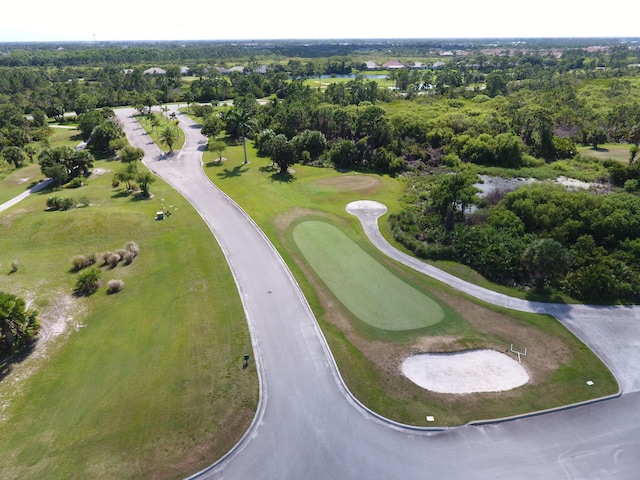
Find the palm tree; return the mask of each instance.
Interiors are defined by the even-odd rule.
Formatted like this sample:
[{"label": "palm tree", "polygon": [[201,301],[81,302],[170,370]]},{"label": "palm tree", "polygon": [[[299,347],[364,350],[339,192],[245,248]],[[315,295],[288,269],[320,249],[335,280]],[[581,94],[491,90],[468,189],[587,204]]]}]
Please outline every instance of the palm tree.
[{"label": "palm tree", "polygon": [[244,158],[243,164],[248,164],[246,146],[246,132],[251,131],[255,123],[252,118],[252,114],[247,110],[240,108],[234,108],[229,114],[228,119],[235,127],[237,132],[241,137],[243,146]]},{"label": "palm tree", "polygon": [[36,147],[32,144],[30,144],[25,146],[24,150],[25,154],[29,157],[30,163],[33,163],[33,158],[37,152],[38,152]]},{"label": "palm tree", "polygon": [[176,131],[170,126],[166,126],[161,132],[159,137],[161,142],[169,147],[169,154],[173,153],[172,147],[176,140],[178,136]]}]

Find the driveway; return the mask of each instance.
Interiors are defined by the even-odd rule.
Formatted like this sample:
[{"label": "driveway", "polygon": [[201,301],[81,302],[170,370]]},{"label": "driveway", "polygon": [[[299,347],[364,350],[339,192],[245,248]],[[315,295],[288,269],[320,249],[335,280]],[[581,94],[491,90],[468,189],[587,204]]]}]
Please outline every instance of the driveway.
[{"label": "driveway", "polygon": [[549,414],[498,424],[462,427],[441,431],[411,428],[382,419],[359,404],[346,389],[311,310],[284,261],[257,226],[237,205],[210,182],[202,172],[201,157],[206,141],[188,118],[178,115],[188,138],[182,151],[174,157],[165,157],[132,118],[133,109],[121,109],[116,112],[132,144],[145,150],[145,164],[189,200],[208,224],[227,257],[242,299],[251,333],[260,380],[261,399],[254,423],[239,444],[225,457],[193,478],[297,480],[305,478],[322,479],[475,479],[505,477],[524,479],[609,478],[635,479],[640,468],[640,393],[630,393],[609,401]]}]

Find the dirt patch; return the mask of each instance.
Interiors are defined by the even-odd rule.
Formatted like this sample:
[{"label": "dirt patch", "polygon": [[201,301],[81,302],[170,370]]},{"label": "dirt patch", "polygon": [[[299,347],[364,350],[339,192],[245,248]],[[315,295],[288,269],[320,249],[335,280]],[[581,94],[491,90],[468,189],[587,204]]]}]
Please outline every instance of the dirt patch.
[{"label": "dirt patch", "polygon": [[326,178],[313,181],[312,184],[318,185],[324,187],[328,187],[340,192],[372,192],[377,190],[381,185],[381,181],[377,178],[372,176],[355,174],[353,175],[345,175],[337,177]]},{"label": "dirt patch", "polygon": [[111,170],[100,168],[96,168],[91,171],[91,176],[96,177],[103,175],[111,171]]},{"label": "dirt patch", "polygon": [[83,312],[79,311],[79,305],[72,296],[62,295],[45,307],[37,307],[33,305],[33,300],[29,295],[25,295],[28,306],[39,310],[39,319],[41,323],[41,328],[32,350],[28,355],[9,365],[10,371],[0,384],[0,421],[5,421],[4,412],[13,397],[19,393],[22,382],[31,375],[44,366],[53,349],[59,344],[57,340],[79,329],[83,326],[79,319],[83,317]]}]

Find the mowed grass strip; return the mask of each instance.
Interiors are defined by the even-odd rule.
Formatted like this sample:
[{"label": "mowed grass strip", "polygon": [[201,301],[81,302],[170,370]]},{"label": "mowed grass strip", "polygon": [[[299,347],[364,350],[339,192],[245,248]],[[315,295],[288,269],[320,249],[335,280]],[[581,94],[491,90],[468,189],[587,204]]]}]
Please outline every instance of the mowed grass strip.
[{"label": "mowed grass strip", "polygon": [[[254,366],[242,369],[242,355],[251,352],[251,343],[238,292],[223,255],[209,229],[185,200],[160,180],[151,185],[153,200],[141,200],[125,191],[111,188],[112,172],[121,167],[118,162],[97,161],[95,167],[108,172],[91,178],[87,187],[57,191],[62,197],[89,198],[92,206],[61,212],[47,212],[44,205],[50,192],[37,193],[0,215],[0,290],[15,293],[28,299],[46,321],[55,321],[64,316],[72,316],[71,328],[47,346],[46,356],[33,355],[22,362],[4,366],[13,373],[0,381],[0,477],[13,479],[76,478],[112,479],[183,478],[216,460],[233,446],[249,426],[257,405],[258,383]],[[103,281],[123,279],[124,290],[108,296],[105,284],[91,297],[75,298],[72,293],[77,274],[70,270],[72,256],[118,250],[131,240],[140,246],[140,254],[130,265],[100,266]],[[175,213],[167,220],[153,220],[162,203]],[[19,271],[8,275],[9,262],[19,260]]]},{"label": "mowed grass strip", "polygon": [[440,322],[444,317],[444,312],[438,303],[409,285],[393,274],[360,248],[355,242],[333,225],[320,221],[305,221],[295,226],[293,233],[296,243],[311,266],[336,297],[359,319],[376,328],[388,330],[409,330],[427,327]]}]

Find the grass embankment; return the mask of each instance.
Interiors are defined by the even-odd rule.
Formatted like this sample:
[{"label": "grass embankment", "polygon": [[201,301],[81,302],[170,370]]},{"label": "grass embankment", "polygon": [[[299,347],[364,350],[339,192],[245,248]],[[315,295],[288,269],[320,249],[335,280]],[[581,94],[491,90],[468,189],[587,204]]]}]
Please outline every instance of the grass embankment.
[{"label": "grass embankment", "polygon": [[[0,461],[3,478],[19,479],[64,478],[182,478],[224,455],[246,430],[256,409],[258,393],[257,375],[253,366],[242,369],[242,356],[252,348],[239,296],[223,255],[205,224],[183,198],[160,180],[152,185],[153,200],[143,200],[111,186],[112,172],[89,180],[88,186],[56,192],[64,197],[89,197],[92,206],[63,212],[45,212],[45,202],[51,190],[35,194],[0,215],[0,289],[25,297],[40,311],[43,322],[51,329],[70,317],[68,330],[19,363],[2,363],[0,390]],[[103,283],[115,277],[124,281],[124,290],[108,296],[105,285],[92,296],[78,298],[71,295],[77,274],[70,270],[72,256],[122,248],[131,239],[139,244],[140,254],[129,266],[101,267]],[[154,217],[162,202],[175,213],[169,219],[155,222]],[[95,169],[118,170],[116,162],[98,161]],[[17,259],[20,270],[8,276],[9,263]]]},{"label": "grass embankment", "polygon": [[[427,425],[425,415],[435,415],[438,425],[454,425],[476,420],[519,414],[573,403],[615,393],[618,387],[611,374],[592,352],[559,323],[550,317],[513,312],[485,305],[390,260],[379,253],[365,237],[357,219],[345,212],[345,206],[351,201],[365,199],[379,200],[395,212],[398,208],[399,182],[393,178],[295,165],[290,176],[280,176],[267,169],[268,160],[257,158],[250,148],[250,165],[242,165],[242,147],[231,147],[224,153],[228,160],[219,165],[205,155],[205,170],[212,180],[241,205],[263,229],[282,253],[301,285],[323,329],[347,385],[357,398],[380,414],[405,423]],[[324,222],[337,228],[365,253],[385,267],[392,276],[436,302],[444,313],[444,319],[436,324],[410,330],[379,329],[356,315],[372,306],[345,307],[335,284],[313,268],[318,264],[296,242],[296,229],[310,220]],[[422,351],[454,351],[478,348],[490,348],[504,352],[511,343],[529,348],[525,365],[532,379],[528,385],[508,392],[456,395],[437,394],[421,389],[400,374],[400,364],[407,355]],[[378,286],[368,278],[359,278],[371,286],[368,296],[360,291],[359,302],[375,304],[387,293],[387,284]],[[325,238],[315,238],[309,241],[320,249]],[[332,247],[339,248],[334,241],[322,250],[331,256]],[[590,378],[596,383],[592,387],[585,384]]]},{"label": "grass embankment", "polygon": [[160,123],[155,128],[151,123],[148,116],[144,115],[136,115],[136,119],[148,135],[162,150],[170,148],[161,140],[163,130],[168,127],[175,131],[176,135],[175,141],[172,147],[172,151],[179,151],[183,146],[185,142],[185,133],[175,123],[163,114],[153,113]]}]

